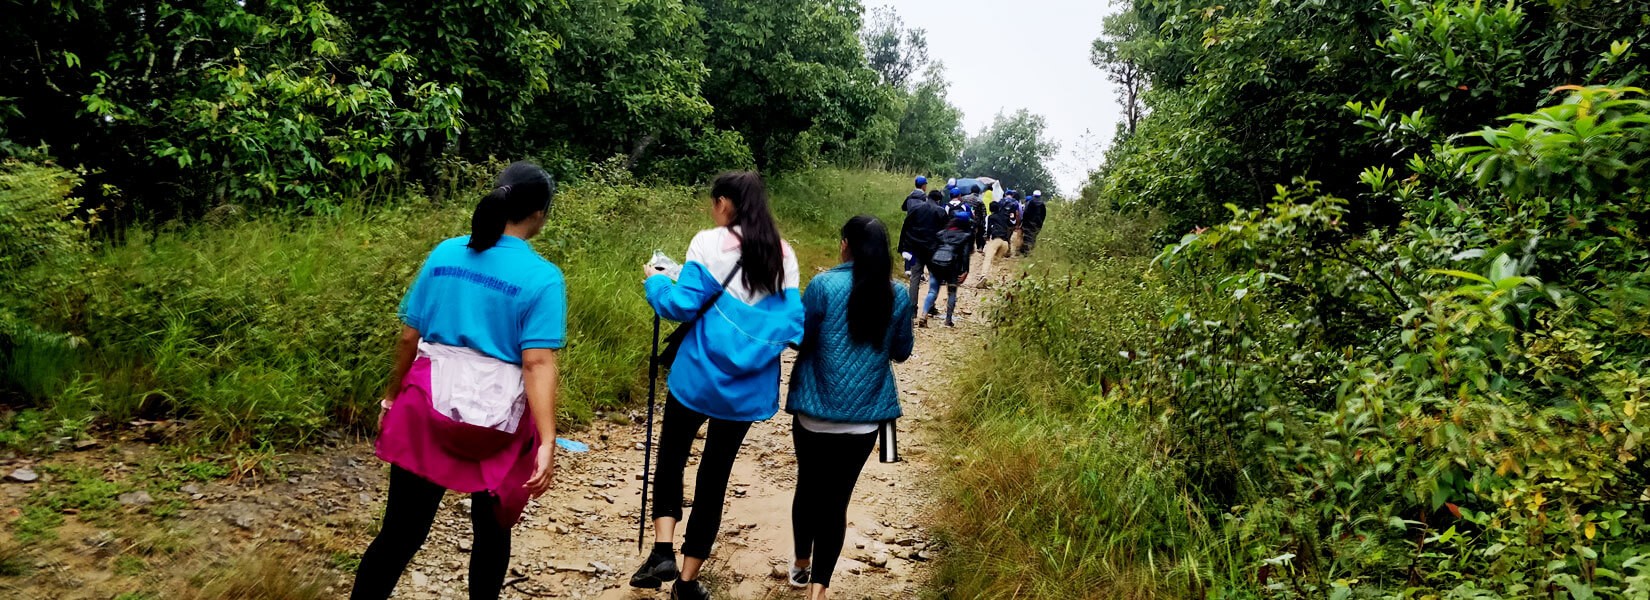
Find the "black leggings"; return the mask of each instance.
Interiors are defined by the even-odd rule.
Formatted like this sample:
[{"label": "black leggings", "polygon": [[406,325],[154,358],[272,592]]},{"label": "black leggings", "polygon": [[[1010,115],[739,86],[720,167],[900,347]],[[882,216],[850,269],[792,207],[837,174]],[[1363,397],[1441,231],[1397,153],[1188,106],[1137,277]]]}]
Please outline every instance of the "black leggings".
[{"label": "black leggings", "polygon": [[812,574],[809,582],[828,587],[844,542],[847,510],[858,478],[876,442],[877,433],[855,434],[832,434],[809,431],[794,420],[792,427],[798,466],[797,484],[792,509],[793,531],[796,555],[799,560],[812,559]]},{"label": "black leggings", "polygon": [[[724,501],[732,467],[752,423],[723,420],[709,417],[683,405],[672,396],[667,399],[659,443],[657,464],[654,474],[653,518],[683,519],[684,475],[692,444],[700,427],[709,422],[705,445],[696,476],[693,518],[687,522],[682,555],[703,560],[708,558],[721,524]],[[659,542],[669,542],[673,540],[655,540]]]},{"label": "black leggings", "polygon": [[[425,542],[446,489],[398,466],[391,466],[388,498],[381,531],[366,551],[358,568],[350,600],[381,600],[389,598],[396,584],[415,554]],[[471,494],[471,517],[474,534],[468,581],[471,600],[494,600],[500,597],[511,551],[511,531],[499,524],[495,512],[499,501],[488,493]]]}]

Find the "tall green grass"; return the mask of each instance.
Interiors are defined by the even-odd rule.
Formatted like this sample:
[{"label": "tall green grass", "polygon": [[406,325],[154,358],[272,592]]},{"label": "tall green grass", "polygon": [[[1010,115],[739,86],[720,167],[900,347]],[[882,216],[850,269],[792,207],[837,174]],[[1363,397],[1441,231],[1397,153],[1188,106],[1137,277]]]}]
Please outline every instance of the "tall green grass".
[{"label": "tall green grass", "polygon": [[[131,229],[83,262],[74,303],[11,299],[10,304],[38,307],[28,314],[45,329],[75,334],[82,343],[67,345],[52,337],[17,338],[0,345],[0,393],[33,408],[10,418],[0,431],[31,423],[31,431],[50,433],[48,425],[120,424],[135,419],[185,418],[190,439],[217,444],[285,447],[306,446],[337,427],[364,432],[373,422],[377,397],[388,371],[397,302],[431,248],[443,239],[467,233],[470,201],[433,205],[418,198],[386,206],[358,208],[327,216],[269,216],[235,221]],[[694,231],[712,226],[704,190],[646,185],[612,176],[566,189],[557,198],[549,226],[532,244],[564,270],[568,282],[570,339],[562,358],[562,420],[571,425],[588,421],[595,411],[631,406],[644,382],[652,319],[642,294],[640,266],[659,248],[680,259]],[[805,277],[836,262],[838,226],[858,211],[895,216],[905,177],[878,173],[831,170],[784,175],[770,182],[782,231],[799,253]],[[0,438],[20,446],[23,435]]]},{"label": "tall green grass", "polygon": [[1151,224],[1137,217],[1107,213],[1084,215],[1065,205],[1054,207],[1035,262],[1004,289],[987,313],[995,325],[985,353],[973,353],[972,363],[961,367],[949,423],[948,454],[961,457],[944,472],[944,497],[954,518],[943,522],[941,533],[949,548],[935,576],[935,587],[948,598],[1180,598],[1201,596],[1226,552],[1221,537],[1188,488],[1176,457],[1177,439],[1125,374],[1139,341],[1168,307],[1163,283],[1149,276]]}]

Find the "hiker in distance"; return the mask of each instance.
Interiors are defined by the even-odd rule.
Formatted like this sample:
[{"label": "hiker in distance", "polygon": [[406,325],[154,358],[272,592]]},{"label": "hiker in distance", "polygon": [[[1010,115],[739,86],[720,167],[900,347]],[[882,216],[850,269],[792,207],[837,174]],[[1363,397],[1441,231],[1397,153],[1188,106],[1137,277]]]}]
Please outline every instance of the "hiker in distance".
[{"label": "hiker in distance", "polygon": [[555,412],[558,386],[557,353],[566,342],[566,294],[562,271],[533,251],[527,241],[543,230],[556,186],[550,176],[536,165],[517,162],[504,170],[473,212],[470,235],[443,241],[431,252],[400,305],[401,333],[395,349],[393,370],[382,403],[377,455],[392,465],[382,529],[362,557],[350,597],[355,600],[387,599],[410,561],[425,541],[446,490],[470,494],[474,539],[467,584],[471,600],[500,598],[511,550],[511,531],[528,501],[550,489],[554,474]]},{"label": "hiker in distance", "polygon": [[[802,311],[797,260],[790,247],[781,240],[762,179],[754,172],[738,172],[720,175],[712,185],[710,211],[716,227],[698,233],[691,242],[677,280],[644,265],[647,300],[659,316],[690,328],[669,368],[666,403],[653,482],[654,548],[630,580],[633,587],[654,589],[673,579],[672,600],[700,600],[711,596],[699,579],[702,564],[708,559],[721,524],[724,498],[733,464],[751,424],[772,417],[778,410],[781,351],[802,341]],[[696,433],[709,423],[697,474],[693,512],[686,524],[680,569],[672,547],[677,523],[683,519],[684,471]]]},{"label": "hiker in distance", "polygon": [[972,185],[968,193],[961,198],[973,216],[971,222],[973,226],[972,232],[976,251],[983,253],[986,241],[986,213],[987,207],[982,198],[982,188],[978,185]]},{"label": "hiker in distance", "polygon": [[986,218],[986,233],[987,239],[984,251],[985,255],[981,273],[977,280],[976,287],[986,288],[995,263],[998,259],[1008,258],[1010,254],[1009,244],[1013,229],[1011,213],[1000,205],[1007,200],[993,203],[990,216]]},{"label": "hiker in distance", "polygon": [[1018,249],[1020,256],[1027,256],[1034,250],[1036,242],[1047,216],[1047,207],[1040,190],[1033,192],[1028,200],[1021,209],[1021,244]]},{"label": "hiker in distance", "polygon": [[908,212],[915,206],[927,200],[927,194],[928,182],[926,176],[917,176],[914,181],[915,188],[902,202],[901,208],[902,212]]},{"label": "hiker in distance", "polygon": [[901,227],[899,249],[901,253],[911,255],[911,264],[908,270],[908,295],[912,298],[918,298],[928,265],[938,244],[938,233],[944,228],[948,218],[944,206],[946,199],[945,193],[938,190],[928,192],[928,201],[911,203]]},{"label": "hiker in distance", "polygon": [[[919,175],[914,179],[915,189],[902,201],[901,208],[902,212],[908,213],[914,207],[918,206],[927,201],[927,195],[928,181],[926,177]],[[914,265],[914,254],[906,249],[906,240],[902,232],[899,249],[904,262],[903,272],[909,277]]]},{"label": "hiker in distance", "polygon": [[887,229],[878,219],[861,215],[849,220],[841,230],[841,264],[813,278],[802,299],[805,310],[805,334],[792,372],[786,410],[793,415],[792,430],[797,459],[797,484],[791,512],[796,559],[788,573],[791,586],[807,589],[808,600],[825,600],[844,541],[847,510],[858,478],[876,442],[878,426],[901,416],[896,380],[890,363],[908,360],[913,350],[912,316],[915,308],[905,288],[891,281],[891,259]]},{"label": "hiker in distance", "polygon": [[938,315],[936,304],[941,284],[947,288],[948,298],[944,326],[955,327],[954,316],[959,285],[966,282],[969,276],[970,260],[973,250],[971,214],[959,200],[950,205],[951,218],[947,227],[937,235],[937,242],[930,259],[930,288],[924,303],[922,316],[917,319],[917,327],[927,327],[929,317]]}]

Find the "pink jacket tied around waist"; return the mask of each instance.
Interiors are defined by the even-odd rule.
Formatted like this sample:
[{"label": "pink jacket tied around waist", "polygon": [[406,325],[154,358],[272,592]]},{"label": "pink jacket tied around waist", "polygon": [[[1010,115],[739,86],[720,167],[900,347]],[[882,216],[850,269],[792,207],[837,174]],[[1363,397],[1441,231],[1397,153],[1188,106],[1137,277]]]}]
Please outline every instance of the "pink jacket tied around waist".
[{"label": "pink jacket tied around waist", "polygon": [[487,492],[501,502],[497,514],[502,526],[511,527],[518,521],[530,496],[525,486],[533,473],[535,456],[540,444],[529,410],[523,410],[520,418],[525,426],[514,427],[514,433],[458,421],[437,411],[432,398],[432,362],[429,356],[421,355],[413,364],[402,383],[402,387],[384,421],[376,446],[376,453],[379,458],[453,491],[463,493]]}]

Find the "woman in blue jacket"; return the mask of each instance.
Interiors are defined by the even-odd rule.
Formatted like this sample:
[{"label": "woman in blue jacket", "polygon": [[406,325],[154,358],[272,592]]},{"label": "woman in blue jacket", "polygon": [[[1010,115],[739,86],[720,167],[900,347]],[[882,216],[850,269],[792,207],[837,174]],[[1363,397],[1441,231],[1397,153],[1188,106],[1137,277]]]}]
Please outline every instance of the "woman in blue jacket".
[{"label": "woman in blue jacket", "polygon": [[[725,493],[734,460],[751,423],[772,417],[778,411],[780,352],[802,339],[802,312],[797,261],[790,247],[781,240],[761,177],[754,172],[725,173],[713,183],[711,213],[718,227],[700,232],[692,241],[677,281],[647,266],[646,296],[659,316],[691,326],[671,367],[654,480],[655,549],[630,581],[633,587],[656,588],[679,577],[670,594],[673,599],[699,600],[710,596],[697,577],[719,530]],[[684,471],[693,440],[708,420],[709,426],[697,474],[693,518],[687,522],[681,569],[677,569],[672,546],[676,524],[682,517]]]},{"label": "woman in blue jacket", "polygon": [[794,415],[792,428],[798,464],[797,485],[792,510],[796,560],[789,575],[792,586],[808,588],[808,600],[824,600],[843,544],[847,510],[856,481],[875,444],[878,425],[902,416],[892,363],[907,360],[912,353],[914,305],[905,287],[891,281],[891,260],[887,228],[874,217],[857,216],[842,227],[842,264],[813,278],[802,300],[805,312],[805,335],[790,381],[787,410]]}]

